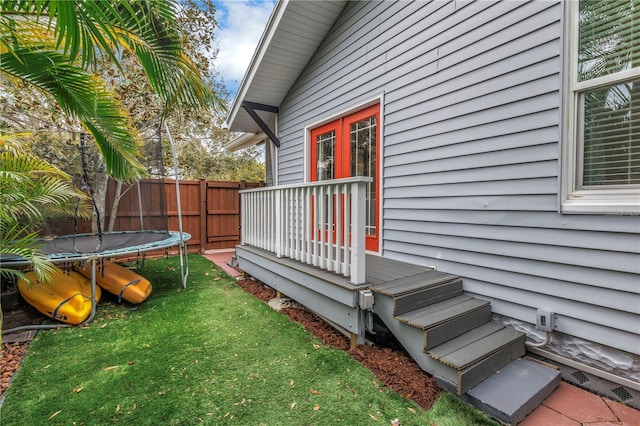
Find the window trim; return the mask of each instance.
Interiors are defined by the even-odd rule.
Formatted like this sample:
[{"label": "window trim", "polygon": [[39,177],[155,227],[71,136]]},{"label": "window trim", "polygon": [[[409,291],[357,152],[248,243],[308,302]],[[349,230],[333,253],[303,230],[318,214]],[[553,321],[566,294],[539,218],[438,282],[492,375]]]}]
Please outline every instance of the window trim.
[{"label": "window trim", "polygon": [[579,101],[580,94],[587,90],[592,90],[623,82],[640,77],[640,69],[636,68],[586,81],[578,82],[578,63],[577,59],[578,39],[578,1],[564,1],[563,55],[562,128],[562,153],[561,198],[560,209],[562,213],[583,213],[615,215],[628,214],[640,214],[640,185],[632,187],[615,186],[599,189],[584,189],[579,187],[579,173],[583,166],[581,153],[584,148],[580,125],[583,111],[580,111]]}]

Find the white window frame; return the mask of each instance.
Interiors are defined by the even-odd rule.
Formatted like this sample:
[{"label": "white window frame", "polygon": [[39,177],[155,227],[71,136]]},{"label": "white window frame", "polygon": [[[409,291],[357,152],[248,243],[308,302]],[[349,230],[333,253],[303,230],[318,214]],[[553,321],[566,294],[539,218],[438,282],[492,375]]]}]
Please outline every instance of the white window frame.
[{"label": "white window frame", "polygon": [[579,102],[580,94],[588,90],[592,90],[635,79],[640,79],[640,67],[586,81],[578,82],[578,65],[577,60],[579,23],[578,19],[579,1],[564,1],[564,40],[563,44],[564,62],[563,94],[562,173],[561,213],[580,213],[622,215],[635,215],[640,214],[640,185],[603,187],[602,189],[584,189],[580,187],[582,168],[582,153],[583,147],[581,119],[583,112]]}]

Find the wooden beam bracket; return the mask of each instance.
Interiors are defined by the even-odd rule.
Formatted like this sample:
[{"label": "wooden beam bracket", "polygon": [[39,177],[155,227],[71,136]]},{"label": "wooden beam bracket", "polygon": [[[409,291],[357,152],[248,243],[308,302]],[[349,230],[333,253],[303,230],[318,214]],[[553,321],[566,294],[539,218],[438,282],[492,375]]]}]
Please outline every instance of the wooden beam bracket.
[{"label": "wooden beam bracket", "polygon": [[278,107],[258,103],[247,101],[243,101],[241,105],[261,129],[278,148],[280,147],[280,142],[275,134],[264,121],[257,113],[256,111],[263,111],[277,114],[279,111]]}]

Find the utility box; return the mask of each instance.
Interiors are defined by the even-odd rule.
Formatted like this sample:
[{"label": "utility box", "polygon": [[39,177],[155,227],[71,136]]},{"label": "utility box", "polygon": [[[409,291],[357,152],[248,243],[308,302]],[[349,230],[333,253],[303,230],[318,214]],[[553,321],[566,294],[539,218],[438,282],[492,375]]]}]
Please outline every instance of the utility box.
[{"label": "utility box", "polygon": [[548,309],[538,308],[536,316],[536,329],[548,332],[552,331],[555,327],[555,314]]},{"label": "utility box", "polygon": [[367,289],[363,290],[360,290],[359,293],[358,299],[358,303],[361,309],[366,310],[370,310],[373,308],[374,302],[374,296],[371,290]]}]

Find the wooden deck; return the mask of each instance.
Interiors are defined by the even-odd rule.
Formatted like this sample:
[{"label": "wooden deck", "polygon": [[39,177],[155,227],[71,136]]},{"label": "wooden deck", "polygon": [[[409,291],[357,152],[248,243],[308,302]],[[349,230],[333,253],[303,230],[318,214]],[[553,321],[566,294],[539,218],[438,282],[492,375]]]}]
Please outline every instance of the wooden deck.
[{"label": "wooden deck", "polygon": [[394,260],[367,254],[366,257],[366,277],[367,285],[380,285],[389,282],[398,280],[402,278],[410,277],[421,273],[434,270],[431,268],[418,266]]},{"label": "wooden deck", "polygon": [[363,345],[365,337],[365,323],[364,312],[359,306],[360,292],[373,286],[423,273],[431,269],[366,254],[366,279],[364,284],[353,284],[347,277],[285,257],[277,257],[273,252],[247,245],[236,246],[236,262],[238,268],[287,296],[297,301],[350,334],[352,341]]},{"label": "wooden deck", "polygon": [[346,277],[285,257],[278,258],[275,254],[265,250],[249,246],[240,246],[239,248],[270,259],[284,267],[296,270],[343,288],[352,290],[366,288],[372,285],[378,285],[419,274],[428,271],[432,271],[431,268],[418,266],[369,254],[366,255],[366,283],[357,285],[350,282]]}]

